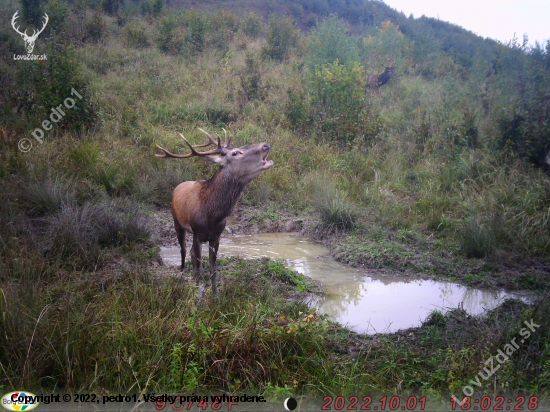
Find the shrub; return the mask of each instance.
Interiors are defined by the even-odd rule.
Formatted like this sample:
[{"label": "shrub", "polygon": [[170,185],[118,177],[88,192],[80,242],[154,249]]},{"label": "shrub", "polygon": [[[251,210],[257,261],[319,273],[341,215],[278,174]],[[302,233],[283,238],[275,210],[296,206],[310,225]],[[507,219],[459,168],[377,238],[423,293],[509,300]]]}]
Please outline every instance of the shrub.
[{"label": "shrub", "polygon": [[[68,28],[70,20],[69,18],[70,14],[69,7],[68,3],[62,0],[52,0],[49,1],[47,13],[49,17],[48,25],[50,33],[54,33],[57,35],[64,32]],[[63,36],[67,36],[64,33]]]},{"label": "shrub", "polygon": [[328,63],[333,63],[337,61],[344,65],[351,65],[360,61],[358,44],[356,39],[348,35],[349,30],[344,21],[340,19],[335,15],[323,19],[322,21],[313,32],[308,45],[308,55],[307,60],[312,67],[319,66]]},{"label": "shrub", "polygon": [[205,49],[206,43],[206,37],[208,29],[208,18],[206,13],[194,10],[191,10],[184,14],[184,23],[186,30],[186,42],[189,46],[191,51],[194,53],[200,53]]},{"label": "shrub", "polygon": [[143,16],[151,16],[158,17],[162,12],[164,8],[165,4],[165,0],[150,0],[140,3],[140,11]]},{"label": "shrub", "polygon": [[102,3],[102,8],[104,12],[111,15],[115,15],[118,11],[123,5],[123,0],[103,0]]},{"label": "shrub", "polygon": [[207,12],[192,9],[178,15],[173,15],[167,16],[161,20],[158,26],[157,44],[162,51],[173,54],[189,54],[194,55],[202,52],[209,48],[216,48],[224,51],[227,50],[235,32],[238,30],[238,20],[232,13],[226,12],[219,12],[213,16]]},{"label": "shrub", "polygon": [[[60,43],[51,43],[47,49],[48,58],[45,62],[41,61],[29,61],[18,74],[22,81],[18,84],[25,86],[33,91],[33,101],[35,105],[34,113],[42,119],[47,118],[51,113],[52,109],[62,105],[65,114],[59,122],[55,124],[54,129],[77,129],[88,126],[94,122],[96,118],[95,108],[88,90],[88,85],[83,73],[82,67],[76,52],[71,45]],[[72,98],[76,104],[70,109],[65,107],[64,103],[66,98]],[[79,96],[73,94],[73,89],[77,92]]]},{"label": "shrub", "polygon": [[262,82],[261,74],[255,57],[251,54],[247,52],[245,60],[246,62],[246,67],[240,75],[241,89],[241,106],[245,107],[248,102],[257,99],[263,99],[265,96],[265,91]]},{"label": "shrub", "polygon": [[21,0],[21,3],[23,12],[23,16],[26,21],[30,23],[36,27],[40,27],[42,18],[44,14],[44,9],[42,3],[45,3],[41,0]]},{"label": "shrub", "polygon": [[363,48],[363,54],[366,58],[368,67],[383,65],[388,66],[392,65],[400,68],[401,64],[405,62],[412,48],[410,40],[400,31],[399,26],[397,26],[390,21],[385,21],[380,29],[372,36],[367,37],[364,41]]},{"label": "shrub", "polygon": [[278,16],[275,16],[270,19],[270,23],[267,29],[266,38],[266,44],[263,48],[264,55],[275,60],[284,60],[288,55],[292,48],[296,47],[298,40],[298,32],[289,18],[282,18]]},{"label": "shrub", "polygon": [[156,40],[158,46],[161,51],[172,54],[179,54],[184,52],[184,34],[178,24],[178,22],[175,16],[171,15],[161,19],[158,25],[158,32]]},{"label": "shrub", "polygon": [[145,31],[145,27],[137,23],[131,23],[126,26],[125,31],[125,45],[129,47],[138,48],[145,48],[149,46],[149,42]]},{"label": "shrub", "polygon": [[89,42],[93,42],[98,43],[103,41],[106,35],[107,31],[107,27],[99,13],[95,13],[90,20],[86,23],[84,41]]},{"label": "shrub", "polygon": [[287,94],[288,98],[285,104],[285,113],[286,117],[292,126],[298,128],[306,128],[311,126],[313,120],[310,111],[310,106],[306,96],[305,90],[296,87],[287,89]]},{"label": "shrub", "polygon": [[245,35],[250,38],[257,38],[260,34],[262,30],[263,24],[260,16],[254,13],[249,13],[243,18],[242,23],[242,29]]},{"label": "shrub", "polygon": [[357,65],[350,67],[341,65],[338,61],[332,64],[327,64],[317,68],[307,79],[307,88],[304,92],[290,90],[286,110],[287,117],[294,126],[304,126],[311,125],[311,131],[323,140],[336,142],[340,144],[351,144],[357,139],[369,141],[379,134],[382,126],[377,116],[372,114],[366,100],[364,89],[365,81],[361,67]]}]

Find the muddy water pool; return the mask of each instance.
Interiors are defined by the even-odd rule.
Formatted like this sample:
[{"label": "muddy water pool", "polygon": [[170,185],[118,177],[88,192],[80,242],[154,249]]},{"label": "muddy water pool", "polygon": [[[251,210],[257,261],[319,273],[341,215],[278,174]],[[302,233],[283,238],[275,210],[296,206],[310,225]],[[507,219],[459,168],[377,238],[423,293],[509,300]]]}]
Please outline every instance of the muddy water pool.
[{"label": "muddy water pool", "polygon": [[[460,306],[472,315],[482,314],[487,310],[493,309],[509,298],[530,301],[531,295],[522,293],[511,293],[504,291],[490,291],[466,287],[455,283],[429,280],[413,280],[396,276],[379,276],[341,264],[328,256],[329,250],[307,238],[295,233],[273,233],[254,235],[226,235],[222,237],[219,252],[220,257],[237,256],[248,259],[253,259],[266,256],[285,263],[289,267],[319,282],[325,290],[326,294],[312,299],[310,305],[317,307],[319,312],[328,314],[331,319],[349,327],[359,333],[367,333],[392,332],[421,324],[433,310],[443,311]],[[180,265],[180,248],[161,248],[162,257],[166,265]],[[208,256],[207,247],[203,246],[203,256]]]}]

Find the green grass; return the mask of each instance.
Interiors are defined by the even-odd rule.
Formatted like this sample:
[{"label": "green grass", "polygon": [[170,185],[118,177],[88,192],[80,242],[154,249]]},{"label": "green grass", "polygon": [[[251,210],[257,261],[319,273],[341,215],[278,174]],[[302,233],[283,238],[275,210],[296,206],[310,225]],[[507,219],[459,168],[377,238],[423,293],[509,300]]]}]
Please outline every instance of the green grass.
[{"label": "green grass", "polygon": [[[542,379],[548,356],[545,338],[549,330],[543,319],[548,315],[548,301],[542,301],[536,309],[514,301],[493,312],[485,319],[472,318],[459,309],[446,315],[435,311],[422,327],[403,334],[362,337],[329,323],[299,300],[287,298],[303,285],[296,274],[271,260],[249,261],[232,258],[220,266],[223,280],[219,299],[197,302],[197,294],[192,282],[182,281],[172,275],[173,269],[165,269],[163,278],[155,277],[141,266],[128,266],[115,278],[105,276],[106,272],[65,281],[42,282],[39,289],[22,291],[13,280],[5,284],[0,299],[3,327],[2,344],[3,384],[37,388],[76,391],[106,388],[113,392],[198,391],[205,393],[261,393],[270,398],[280,397],[282,393],[304,394],[312,400],[328,393],[350,396],[358,390],[369,388],[369,393],[377,394],[401,384],[405,393],[433,394],[459,390],[477,372],[482,361],[517,334],[524,320],[533,318],[541,327],[495,379],[499,386],[506,382],[508,391],[545,389],[548,383]],[[31,293],[33,297],[16,306],[10,303],[26,294]],[[359,355],[348,355],[347,347],[353,348]],[[492,385],[482,391],[492,391]]]}]

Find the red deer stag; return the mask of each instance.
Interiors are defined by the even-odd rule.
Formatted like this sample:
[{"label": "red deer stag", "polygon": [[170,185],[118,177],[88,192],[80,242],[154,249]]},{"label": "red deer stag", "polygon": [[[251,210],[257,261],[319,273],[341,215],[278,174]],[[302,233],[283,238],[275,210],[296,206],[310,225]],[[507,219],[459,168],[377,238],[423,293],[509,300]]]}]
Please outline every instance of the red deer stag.
[{"label": "red deer stag", "polygon": [[[180,245],[182,262],[180,269],[184,270],[186,251],[185,237],[187,232],[191,233],[193,237],[193,243],[191,251],[191,258],[197,285],[202,274],[201,261],[201,244],[208,241],[213,295],[217,294],[216,276],[217,272],[216,261],[220,237],[226,225],[226,218],[230,215],[240,196],[245,186],[257,177],[264,171],[270,169],[274,163],[267,160],[271,147],[267,143],[262,143],[235,148],[231,146],[231,138],[226,135],[223,147],[219,135],[217,143],[210,134],[199,128],[209,139],[208,143],[193,147],[184,136],[180,134],[191,150],[191,154],[181,155],[176,155],[157,145],[165,154],[155,156],[163,158],[187,158],[195,156],[200,157],[208,163],[220,167],[210,180],[188,181],[179,184],[174,191],[171,209],[178,241]],[[197,148],[210,146],[216,144],[218,148],[205,152],[197,152]]]},{"label": "red deer stag", "polygon": [[385,68],[385,70],[382,74],[378,75],[371,75],[367,77],[367,87],[372,88],[378,90],[381,86],[386,84],[389,80],[397,76],[394,66],[390,66]]}]

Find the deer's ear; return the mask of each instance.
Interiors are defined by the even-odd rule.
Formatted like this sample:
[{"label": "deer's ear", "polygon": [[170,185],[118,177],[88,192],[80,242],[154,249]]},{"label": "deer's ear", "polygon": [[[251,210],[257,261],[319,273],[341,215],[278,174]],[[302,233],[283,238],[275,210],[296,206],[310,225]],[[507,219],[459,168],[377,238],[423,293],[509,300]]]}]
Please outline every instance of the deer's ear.
[{"label": "deer's ear", "polygon": [[226,156],[212,156],[208,155],[206,156],[201,156],[201,159],[212,165],[224,166],[226,160],[225,157]]}]

